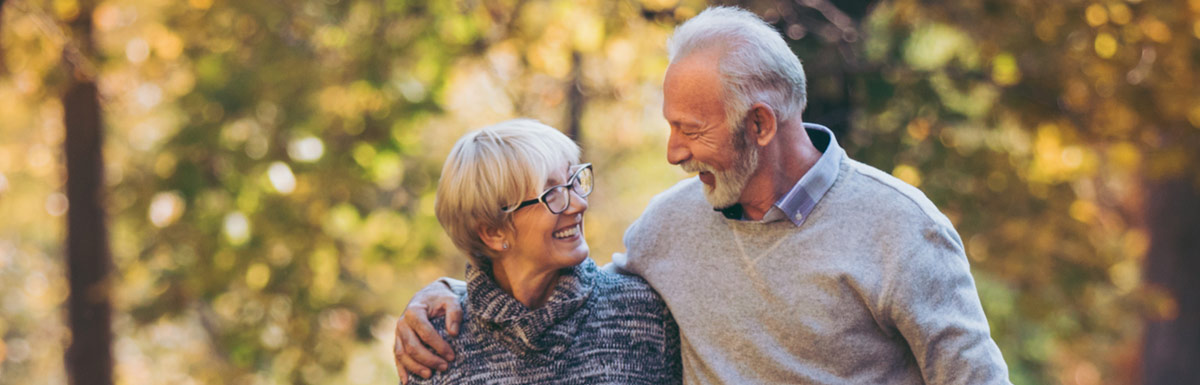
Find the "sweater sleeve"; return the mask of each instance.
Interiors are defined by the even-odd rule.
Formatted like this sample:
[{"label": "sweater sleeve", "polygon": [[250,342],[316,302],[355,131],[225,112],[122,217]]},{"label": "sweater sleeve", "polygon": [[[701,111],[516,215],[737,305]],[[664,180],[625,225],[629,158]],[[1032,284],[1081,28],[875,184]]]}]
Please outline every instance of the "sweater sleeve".
[{"label": "sweater sleeve", "polygon": [[655,243],[654,239],[656,235],[654,206],[658,198],[656,197],[647,208],[627,229],[623,237],[623,241],[626,251],[625,253],[613,253],[613,271],[625,274],[640,275],[644,274],[646,255],[652,253],[651,249]]},{"label": "sweater sleeve", "polygon": [[466,295],[467,287],[467,282],[448,277],[442,277],[434,281],[445,285],[449,289],[458,297],[460,298]]},{"label": "sweater sleeve", "polygon": [[991,337],[987,320],[983,311],[961,242],[953,229],[940,224],[934,224],[921,231],[920,238],[898,245],[896,258],[890,258],[883,272],[884,289],[881,303],[886,321],[900,333],[908,343],[926,382],[932,384],[1008,384],[1008,370],[999,349]]},{"label": "sweater sleeve", "polygon": [[679,211],[679,206],[689,192],[700,193],[694,185],[700,183],[697,179],[693,177],[680,182],[666,191],[654,196],[647,205],[640,216],[628,227],[623,237],[626,253],[615,253],[613,257],[614,271],[632,275],[645,276],[651,264],[650,259],[661,253],[660,247],[660,237],[665,237],[665,231],[670,228],[669,224],[680,219],[676,217]]},{"label": "sweater sleeve", "polygon": [[681,342],[679,329],[669,309],[663,305],[664,328],[666,337],[663,352],[665,379],[662,383],[667,384],[682,384],[683,373],[681,355]]}]

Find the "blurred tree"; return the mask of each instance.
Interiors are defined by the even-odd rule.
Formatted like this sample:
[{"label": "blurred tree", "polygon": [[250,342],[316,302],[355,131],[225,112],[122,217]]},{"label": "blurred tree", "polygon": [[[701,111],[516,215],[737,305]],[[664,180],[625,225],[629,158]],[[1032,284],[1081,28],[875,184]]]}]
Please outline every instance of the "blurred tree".
[{"label": "blurred tree", "polygon": [[[92,65],[93,50],[91,18],[77,18],[70,23],[72,36],[63,49],[63,61],[71,80],[63,99],[65,130],[65,150],[67,169],[67,202],[73,202],[68,210],[67,260],[70,288],[69,301],[70,329],[73,337],[65,358],[69,380],[74,384],[112,384],[110,281],[111,260],[108,242],[107,218],[104,208],[103,158],[102,154],[103,134],[101,112],[95,78],[95,69]],[[89,3],[81,7],[84,14],[91,10]]]},{"label": "blurred tree", "polygon": [[1200,238],[1196,235],[1200,226],[1200,184],[1179,176],[1167,180],[1149,181],[1146,202],[1146,220],[1152,239],[1145,268],[1147,281],[1162,286],[1171,295],[1171,299],[1160,312],[1151,316],[1147,325],[1142,357],[1142,384],[1171,384],[1200,382],[1200,369],[1196,364],[1200,359],[1200,318],[1200,282],[1195,278],[1200,276]]}]

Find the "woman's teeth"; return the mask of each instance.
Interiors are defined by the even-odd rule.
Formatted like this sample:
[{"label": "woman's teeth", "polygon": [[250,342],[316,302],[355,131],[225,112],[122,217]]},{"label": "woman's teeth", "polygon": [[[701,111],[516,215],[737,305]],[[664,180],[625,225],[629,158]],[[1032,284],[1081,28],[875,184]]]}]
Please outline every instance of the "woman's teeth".
[{"label": "woman's teeth", "polygon": [[575,236],[579,233],[580,227],[581,226],[577,225],[564,230],[559,231],[552,234],[554,238],[559,239],[563,239]]}]

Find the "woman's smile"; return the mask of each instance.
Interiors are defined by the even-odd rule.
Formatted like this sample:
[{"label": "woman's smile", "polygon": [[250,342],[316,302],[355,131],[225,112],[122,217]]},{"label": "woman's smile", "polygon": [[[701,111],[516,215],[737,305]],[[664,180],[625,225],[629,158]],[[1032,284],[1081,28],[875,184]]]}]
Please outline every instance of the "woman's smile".
[{"label": "woman's smile", "polygon": [[564,227],[556,231],[552,235],[554,239],[572,241],[579,239],[582,232],[582,221],[574,224]]}]

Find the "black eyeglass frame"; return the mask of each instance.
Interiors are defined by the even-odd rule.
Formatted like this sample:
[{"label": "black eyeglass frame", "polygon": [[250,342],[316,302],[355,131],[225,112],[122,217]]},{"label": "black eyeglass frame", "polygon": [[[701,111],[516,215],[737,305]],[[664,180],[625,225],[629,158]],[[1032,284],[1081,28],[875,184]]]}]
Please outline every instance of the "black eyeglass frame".
[{"label": "black eyeglass frame", "polygon": [[[511,213],[530,205],[535,204],[540,202],[550,212],[555,215],[560,214],[570,207],[571,204],[570,199],[573,191],[582,198],[586,198],[591,193],[593,189],[589,188],[586,194],[579,194],[574,188],[579,179],[580,174],[585,170],[592,171],[592,167],[591,163],[582,163],[580,168],[573,173],[568,179],[568,183],[550,187],[536,198],[524,201],[514,206],[506,207],[501,207],[502,212]],[[567,188],[567,201],[562,210],[555,212],[546,201],[546,197],[559,188]]]}]

